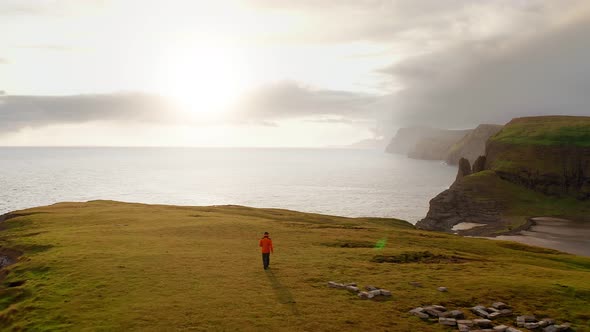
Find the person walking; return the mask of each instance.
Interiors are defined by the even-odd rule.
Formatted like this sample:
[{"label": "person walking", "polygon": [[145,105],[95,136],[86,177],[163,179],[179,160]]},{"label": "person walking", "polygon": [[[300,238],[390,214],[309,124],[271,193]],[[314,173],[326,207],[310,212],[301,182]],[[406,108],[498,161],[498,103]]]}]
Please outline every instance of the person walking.
[{"label": "person walking", "polygon": [[273,253],[273,245],[268,232],[265,232],[263,238],[259,240],[259,245],[261,248],[262,254],[263,266],[265,270],[269,268],[270,260],[270,254]]}]

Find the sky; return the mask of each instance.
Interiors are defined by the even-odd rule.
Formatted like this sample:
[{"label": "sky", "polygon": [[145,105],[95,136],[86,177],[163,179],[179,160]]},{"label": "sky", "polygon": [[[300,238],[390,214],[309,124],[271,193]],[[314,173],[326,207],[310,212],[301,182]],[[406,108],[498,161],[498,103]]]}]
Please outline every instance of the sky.
[{"label": "sky", "polygon": [[551,114],[590,115],[590,2],[583,0],[298,0],[189,1],[181,0],[0,0],[0,146],[52,145],[59,146],[255,146],[316,147],[351,144],[362,139],[390,138],[399,127],[422,125],[453,129],[474,127],[481,123],[505,123],[514,117]]}]

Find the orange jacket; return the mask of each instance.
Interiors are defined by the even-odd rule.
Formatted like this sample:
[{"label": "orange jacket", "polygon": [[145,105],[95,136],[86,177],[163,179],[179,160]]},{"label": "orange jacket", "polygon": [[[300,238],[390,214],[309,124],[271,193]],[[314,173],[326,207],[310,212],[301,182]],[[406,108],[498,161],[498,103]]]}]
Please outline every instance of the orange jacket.
[{"label": "orange jacket", "polygon": [[269,253],[273,252],[273,248],[272,241],[269,237],[265,236],[259,241],[259,245],[261,248],[262,253]]}]

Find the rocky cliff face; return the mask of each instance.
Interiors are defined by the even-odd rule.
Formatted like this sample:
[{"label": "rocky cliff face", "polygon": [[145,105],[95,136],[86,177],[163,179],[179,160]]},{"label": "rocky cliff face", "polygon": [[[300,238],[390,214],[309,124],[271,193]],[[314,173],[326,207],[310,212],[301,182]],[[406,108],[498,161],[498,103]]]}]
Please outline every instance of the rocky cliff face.
[{"label": "rocky cliff face", "polygon": [[485,153],[485,145],[487,140],[501,130],[503,126],[502,125],[482,124],[453,144],[446,153],[444,159],[448,164],[453,165],[458,164],[460,158],[467,158],[473,164],[477,158]]},{"label": "rocky cliff face", "polygon": [[468,162],[465,158],[460,161],[460,169],[456,180],[451,187],[431,200],[428,215],[415,226],[424,229],[450,231],[454,225],[464,222],[473,222],[487,225],[474,231],[465,231],[469,235],[495,235],[512,232],[526,226],[530,217],[541,216],[570,217],[576,220],[586,220],[590,210],[590,117],[533,117],[515,119],[510,122],[498,133],[490,138],[486,144],[486,154],[476,160],[470,175]]},{"label": "rocky cliff face", "polygon": [[431,160],[444,160],[448,151],[453,145],[472,130],[450,130],[420,127],[411,127],[409,128],[401,128],[392,139],[386,148],[386,152],[406,154],[409,158]]}]

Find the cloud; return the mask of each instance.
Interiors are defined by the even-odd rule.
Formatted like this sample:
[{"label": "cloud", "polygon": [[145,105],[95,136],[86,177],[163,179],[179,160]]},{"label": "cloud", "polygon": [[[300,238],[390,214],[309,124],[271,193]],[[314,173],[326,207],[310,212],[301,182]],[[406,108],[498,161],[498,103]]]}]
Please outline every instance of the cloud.
[{"label": "cloud", "polygon": [[7,59],[3,58],[0,58],[0,64],[6,64],[10,63]]},{"label": "cloud", "polygon": [[41,127],[54,124],[62,124],[81,123],[94,121],[137,122],[153,122],[153,123],[174,121],[176,114],[172,104],[167,99],[155,95],[139,94],[114,94],[110,95],[86,95],[64,96],[0,96],[0,132],[4,133],[18,130],[28,127]]},{"label": "cloud", "polygon": [[0,132],[17,131],[28,127],[32,128],[58,124],[82,123],[96,121],[104,121],[120,123],[157,123],[206,125],[223,123],[238,124],[252,124],[262,126],[278,126],[278,121],[293,119],[305,119],[323,122],[336,122],[355,124],[360,124],[374,118],[376,114],[372,105],[378,98],[377,96],[341,91],[312,89],[290,81],[265,85],[243,96],[234,107],[218,118],[200,119],[193,117],[168,98],[151,94],[136,94],[128,93],[93,95],[55,96],[0,96]]},{"label": "cloud", "polygon": [[554,17],[553,13],[567,11],[585,0],[533,0],[527,1],[501,0],[492,1],[480,0],[425,0],[421,1],[409,0],[303,0],[299,1],[277,0],[250,0],[249,4],[265,10],[287,13],[301,18],[306,24],[291,37],[307,41],[330,42],[370,41],[392,43],[407,43],[424,48],[460,40],[479,39],[492,35],[513,33],[518,25],[520,32],[526,30],[533,31],[547,23],[547,19]]},{"label": "cloud", "polygon": [[487,122],[504,123],[515,117],[523,116],[556,114],[589,115],[590,95],[588,91],[590,82],[590,44],[586,35],[590,28],[590,14],[573,22],[540,32],[531,38],[492,39],[469,42],[442,51],[413,58],[380,71],[389,74],[405,86],[404,90],[390,97],[394,113],[394,122],[400,125],[423,124],[452,127],[469,126]]},{"label": "cloud", "polygon": [[377,96],[367,94],[344,91],[315,89],[298,84],[292,81],[283,81],[262,86],[242,97],[236,104],[233,115],[236,119],[243,121],[270,121],[291,118],[300,118],[324,116],[332,116],[345,117],[351,119],[365,119],[374,117],[372,105],[378,100]]},{"label": "cloud", "polygon": [[75,48],[70,46],[62,45],[43,44],[41,45],[25,45],[17,46],[17,48],[24,49],[42,50],[57,51],[65,51],[63,52],[71,51],[75,50]]},{"label": "cloud", "polygon": [[0,16],[5,16],[40,15],[59,15],[70,14],[77,10],[87,7],[95,7],[103,5],[106,0],[88,0],[84,1],[74,0],[46,0],[42,1],[38,0],[2,0],[0,3]]}]

